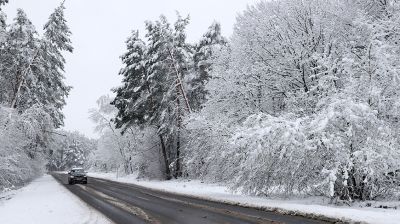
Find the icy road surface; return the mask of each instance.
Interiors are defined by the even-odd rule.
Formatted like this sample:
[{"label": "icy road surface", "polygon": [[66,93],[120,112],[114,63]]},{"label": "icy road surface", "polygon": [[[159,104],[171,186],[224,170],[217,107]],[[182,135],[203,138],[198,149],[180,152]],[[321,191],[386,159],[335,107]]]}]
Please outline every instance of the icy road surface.
[{"label": "icy road surface", "polygon": [[267,212],[256,209],[237,206],[204,200],[191,197],[144,188],[137,185],[120,183],[103,179],[93,178],[89,177],[87,185],[67,185],[67,175],[58,173],[53,175],[73,193],[108,217],[111,220],[118,224],[131,223],[170,223],[195,224],[202,223],[207,224],[220,223],[244,224],[249,223],[282,224],[306,224],[327,223],[321,221],[295,216],[283,215],[272,212]]}]

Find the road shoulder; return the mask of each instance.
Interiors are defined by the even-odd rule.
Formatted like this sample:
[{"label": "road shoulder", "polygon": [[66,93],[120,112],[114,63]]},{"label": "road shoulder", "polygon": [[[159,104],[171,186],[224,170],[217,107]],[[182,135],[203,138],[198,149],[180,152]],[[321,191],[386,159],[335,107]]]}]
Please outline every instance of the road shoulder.
[{"label": "road shoulder", "polygon": [[0,200],[0,223],[15,224],[24,224],[29,223],[36,224],[52,224],[56,223],[61,224],[109,224],[112,222],[95,210],[88,206],[62,186],[52,177],[49,175],[44,175],[26,186],[16,191],[11,195],[3,200]]}]

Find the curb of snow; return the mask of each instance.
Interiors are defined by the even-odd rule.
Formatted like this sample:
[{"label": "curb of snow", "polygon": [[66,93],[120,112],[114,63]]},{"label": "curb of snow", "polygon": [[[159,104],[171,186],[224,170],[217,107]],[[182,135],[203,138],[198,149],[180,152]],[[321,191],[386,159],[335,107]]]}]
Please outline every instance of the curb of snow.
[{"label": "curb of snow", "polygon": [[[65,192],[68,194],[75,200],[88,208],[88,210],[100,216],[110,224],[114,224],[115,223],[104,214],[97,209],[96,207],[92,206],[83,200],[68,189],[65,185],[63,181],[59,179],[54,177],[52,174],[47,174],[57,182],[63,190]],[[54,173],[64,174],[67,172],[55,172]]]},{"label": "curb of snow", "polygon": [[193,194],[179,193],[172,191],[144,186],[133,183],[126,182],[122,182],[110,179],[96,177],[94,178],[110,181],[132,185],[145,189],[150,189],[154,191],[182,196],[219,203],[242,207],[246,208],[250,208],[257,209],[263,211],[272,212],[283,215],[297,216],[312,219],[319,221],[323,221],[338,224],[368,224],[367,222],[359,221],[355,221],[344,217],[340,218],[323,215],[295,210],[292,210],[275,207],[269,206],[260,206],[246,203],[231,201],[232,200],[216,199],[211,197],[195,195]]}]

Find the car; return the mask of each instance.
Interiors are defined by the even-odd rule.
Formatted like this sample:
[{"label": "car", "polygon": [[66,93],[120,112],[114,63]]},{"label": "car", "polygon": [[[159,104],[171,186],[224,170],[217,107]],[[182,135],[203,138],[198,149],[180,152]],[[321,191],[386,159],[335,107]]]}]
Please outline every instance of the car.
[{"label": "car", "polygon": [[72,168],[68,173],[68,184],[71,185],[78,183],[87,184],[87,177],[86,173],[83,168]]}]

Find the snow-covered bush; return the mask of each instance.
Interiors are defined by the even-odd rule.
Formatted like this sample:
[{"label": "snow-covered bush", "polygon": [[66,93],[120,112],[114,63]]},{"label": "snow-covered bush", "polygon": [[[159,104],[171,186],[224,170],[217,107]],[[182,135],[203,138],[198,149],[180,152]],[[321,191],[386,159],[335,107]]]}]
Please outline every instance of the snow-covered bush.
[{"label": "snow-covered bush", "polygon": [[221,181],[230,179],[225,174],[226,171],[231,168],[228,164],[226,158],[221,156],[220,155],[228,149],[231,134],[231,130],[221,123],[219,123],[214,120],[207,120],[200,115],[194,114],[187,122],[185,128],[184,137],[185,141],[183,146],[185,150],[183,154],[184,168],[185,176],[192,178],[201,178],[213,182]]},{"label": "snow-covered bush", "polygon": [[228,151],[221,155],[226,157],[231,167],[232,184],[234,188],[238,189],[247,194],[266,195],[281,193],[291,193],[295,191],[303,191],[307,186],[307,181],[313,178],[312,172],[307,165],[309,157],[313,154],[306,150],[305,143],[306,136],[302,129],[302,120],[289,117],[276,117],[266,114],[260,113],[249,117],[237,131],[232,138],[231,146]]},{"label": "snow-covered bush", "polygon": [[191,177],[198,177],[214,181],[222,181],[229,184],[234,189],[247,194],[262,195],[303,195],[310,194],[337,197],[344,200],[372,200],[378,197],[388,197],[400,184],[394,172],[400,169],[400,153],[396,137],[386,123],[378,119],[377,112],[373,110],[365,103],[358,103],[350,99],[337,99],[320,109],[317,114],[310,117],[298,118],[292,114],[288,114],[277,117],[262,113],[249,116],[246,120],[231,136],[230,142],[226,142],[219,137],[215,139],[210,136],[220,136],[213,131],[214,126],[202,127],[198,125],[207,123],[198,119],[187,126],[197,135],[191,134],[192,140],[186,152],[186,165],[185,169]]},{"label": "snow-covered bush", "polygon": [[0,187],[0,191],[6,188],[9,188],[23,184],[42,173],[44,162],[44,141],[47,137],[47,134],[41,131],[46,130],[51,127],[49,125],[50,118],[38,108],[32,108],[21,114],[16,113],[15,110],[6,107],[0,106]]},{"label": "snow-covered bush", "polygon": [[250,7],[238,17],[233,35],[227,47],[222,49],[213,61],[210,78],[205,87],[209,96],[201,111],[191,115],[186,126],[185,169],[189,176],[201,178],[207,181],[221,181],[244,193],[262,195],[283,194],[322,195],[349,201],[374,199],[382,197],[390,197],[392,192],[399,189],[400,153],[399,123],[400,119],[399,56],[400,18],[398,1],[372,1],[283,0],[279,1],[261,1]]},{"label": "snow-covered bush", "polygon": [[[400,155],[399,146],[396,140],[397,136],[394,135],[388,125],[384,122],[378,119],[377,111],[372,110],[366,103],[359,103],[349,99],[345,99],[335,101],[319,112],[309,125],[307,133],[308,147],[315,149],[316,153],[312,160],[324,162],[315,167],[319,170],[316,170],[320,175],[321,182],[313,187],[315,190],[332,197],[337,196],[345,200],[351,200],[355,199],[368,200],[376,199],[377,197],[388,196],[400,184],[396,178],[388,174],[400,169]],[[325,177],[325,181],[321,181]]]}]

